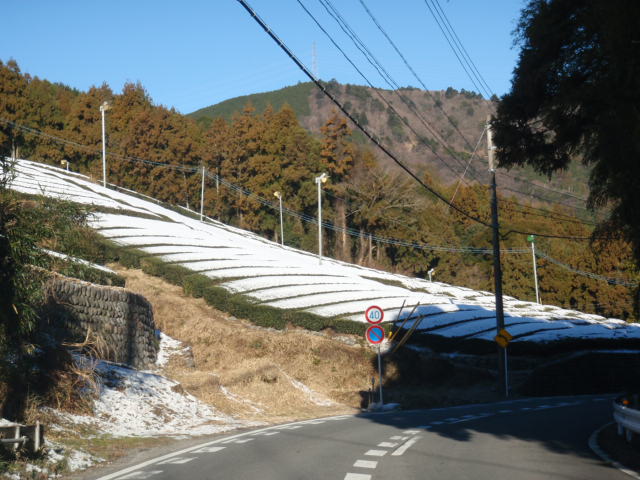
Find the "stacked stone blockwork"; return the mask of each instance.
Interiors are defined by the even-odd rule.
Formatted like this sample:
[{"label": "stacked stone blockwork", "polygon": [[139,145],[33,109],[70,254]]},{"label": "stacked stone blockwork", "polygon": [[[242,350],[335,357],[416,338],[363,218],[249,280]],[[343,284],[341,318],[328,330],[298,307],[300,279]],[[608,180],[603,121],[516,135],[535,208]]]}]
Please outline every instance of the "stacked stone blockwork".
[{"label": "stacked stone blockwork", "polygon": [[101,358],[139,368],[148,367],[156,361],[159,345],[151,305],[144,297],[122,288],[98,285],[54,274],[46,281],[45,292],[50,321],[65,342],[82,342],[88,340]]}]

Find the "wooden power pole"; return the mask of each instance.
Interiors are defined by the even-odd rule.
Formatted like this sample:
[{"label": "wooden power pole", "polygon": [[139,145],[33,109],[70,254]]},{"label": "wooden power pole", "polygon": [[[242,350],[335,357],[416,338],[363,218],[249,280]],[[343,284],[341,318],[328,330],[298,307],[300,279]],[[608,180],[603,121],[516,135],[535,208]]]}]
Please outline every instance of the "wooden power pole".
[{"label": "wooden power pole", "polygon": [[[488,159],[491,176],[491,183],[492,195],[491,206],[492,218],[494,269],[495,295],[496,329],[496,336],[504,329],[504,316],[502,286],[502,276],[500,252],[500,244],[496,176],[492,140],[492,132],[490,124],[490,117],[487,117],[487,126]],[[506,348],[497,345],[498,359],[498,384],[501,390],[508,396],[508,384],[506,370]]]}]

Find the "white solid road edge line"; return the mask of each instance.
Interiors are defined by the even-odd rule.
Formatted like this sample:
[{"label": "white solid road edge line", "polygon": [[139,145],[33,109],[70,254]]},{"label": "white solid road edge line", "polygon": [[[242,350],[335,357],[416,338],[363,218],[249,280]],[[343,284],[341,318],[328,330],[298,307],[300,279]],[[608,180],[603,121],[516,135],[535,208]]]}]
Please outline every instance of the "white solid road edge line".
[{"label": "white solid road edge line", "polygon": [[418,435],[410,439],[400,447],[391,454],[393,456],[398,456],[402,455],[414,444],[422,437]]},{"label": "white solid road edge line", "polygon": [[610,464],[615,468],[628,475],[636,479],[640,480],[640,476],[634,471],[628,469],[618,462],[614,460],[606,453],[601,449],[597,441],[598,434],[607,427],[613,424],[615,422],[610,422],[601,427],[592,433],[589,439],[588,444],[592,451],[597,455],[604,461]]},{"label": "white solid road edge line", "polygon": [[[271,426],[222,438],[211,441],[158,457],[98,478],[95,480],[110,480],[124,475],[173,457],[192,452],[199,449],[220,443],[247,435],[251,435],[257,433],[280,427],[299,424],[301,422],[292,422],[287,424]],[[323,419],[343,419],[350,418],[350,416],[341,415],[336,417],[326,417]]]}]

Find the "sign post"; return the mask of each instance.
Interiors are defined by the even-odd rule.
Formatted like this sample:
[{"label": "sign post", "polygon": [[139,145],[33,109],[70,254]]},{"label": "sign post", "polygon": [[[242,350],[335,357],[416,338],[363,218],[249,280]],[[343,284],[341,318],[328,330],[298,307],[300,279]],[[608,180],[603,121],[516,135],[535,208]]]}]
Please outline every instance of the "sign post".
[{"label": "sign post", "polygon": [[374,305],[369,307],[365,312],[365,317],[371,325],[367,329],[365,335],[366,338],[369,343],[377,345],[378,368],[379,372],[379,398],[380,408],[383,404],[382,370],[380,345],[385,337],[385,331],[382,326],[378,325],[384,319],[384,311],[379,307]]},{"label": "sign post", "polygon": [[513,340],[513,336],[504,328],[502,328],[494,339],[499,346],[503,349],[505,372],[505,393],[508,398],[509,395],[508,369],[507,347],[510,341]]}]

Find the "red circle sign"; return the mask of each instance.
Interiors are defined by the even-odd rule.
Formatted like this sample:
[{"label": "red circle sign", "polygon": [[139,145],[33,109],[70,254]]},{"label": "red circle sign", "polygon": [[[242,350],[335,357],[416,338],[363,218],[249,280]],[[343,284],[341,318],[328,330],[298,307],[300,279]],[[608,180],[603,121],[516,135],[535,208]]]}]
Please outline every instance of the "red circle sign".
[{"label": "red circle sign", "polygon": [[385,336],[385,332],[383,327],[378,325],[372,325],[367,328],[366,333],[366,338],[370,343],[375,344],[379,344],[384,340]]},{"label": "red circle sign", "polygon": [[365,312],[365,316],[368,322],[373,324],[377,324],[383,321],[384,315],[384,311],[379,307],[374,305],[369,307]]}]

